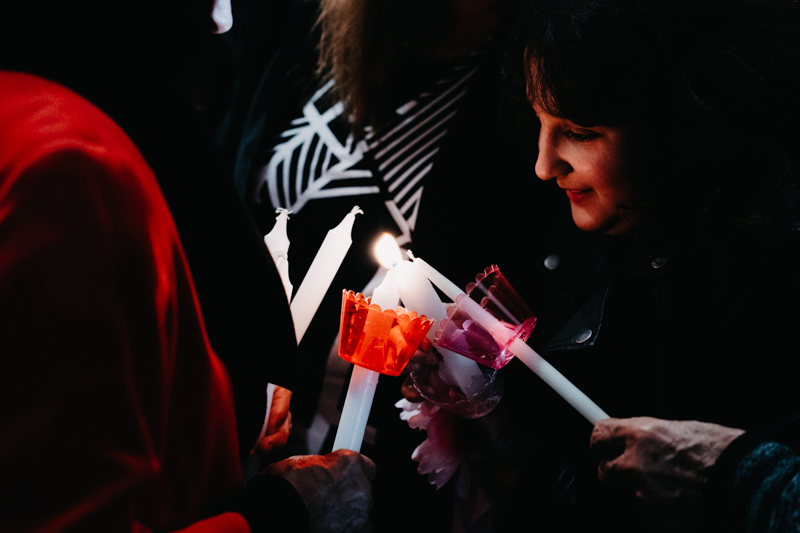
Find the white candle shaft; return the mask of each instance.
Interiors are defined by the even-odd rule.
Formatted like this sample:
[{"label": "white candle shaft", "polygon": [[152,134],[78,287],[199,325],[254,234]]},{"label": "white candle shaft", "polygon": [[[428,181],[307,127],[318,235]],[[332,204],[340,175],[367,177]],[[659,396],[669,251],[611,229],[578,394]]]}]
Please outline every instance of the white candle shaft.
[{"label": "white candle shaft", "polygon": [[[264,241],[271,255],[282,282],[287,299],[287,303],[291,300],[291,296],[293,288],[289,278],[288,263],[288,251],[290,244],[287,234],[287,224],[289,211],[281,208],[278,211],[275,224],[270,232],[264,237]],[[266,396],[267,400],[265,417],[258,440],[266,436],[266,434],[275,386],[274,384],[268,383],[266,391]]]},{"label": "white candle shaft", "polygon": [[264,238],[265,243],[273,257],[276,257],[276,254],[284,254],[288,253],[290,242],[287,235],[287,224],[289,211],[279,208],[275,223],[272,229]]},{"label": "white candle shaft", "polygon": [[[544,381],[593,424],[602,419],[610,417],[581,391],[523,341],[518,338],[511,343],[510,351],[539,376]],[[468,297],[464,296],[462,305],[465,306],[472,319],[477,322],[492,335],[499,344],[503,345],[507,341],[508,329],[499,324],[499,321]],[[424,261],[415,257],[413,262],[434,284],[454,301],[464,293],[455,285]]]},{"label": "white candle shaft", "polygon": [[[606,413],[548,362],[518,337],[510,345],[510,351],[527,366],[532,370],[548,385],[593,424],[602,419],[609,418]],[[503,345],[508,341],[509,329],[505,327],[494,317],[468,296],[464,296],[459,302],[472,319],[492,335],[499,344]]]},{"label": "white candle shaft", "polygon": [[[548,362],[544,359],[521,339],[515,338],[509,348],[512,353],[534,372],[548,385],[578,411],[582,415],[593,424],[602,419],[609,418],[606,413]],[[498,344],[504,345],[509,339],[509,329],[503,325],[487,311],[481,308],[479,304],[467,296],[458,301],[470,317],[494,337]]]},{"label": "white candle shaft", "polygon": [[380,373],[355,365],[353,370],[338,427],[332,450],[347,449],[360,452],[361,446]]},{"label": "white candle shaft", "polygon": [[274,257],[274,261],[282,282],[287,299],[287,302],[291,301],[291,295],[293,290],[293,286],[289,279],[289,270],[288,261],[283,257]]},{"label": "white candle shaft", "polygon": [[454,302],[458,296],[465,293],[456,285],[445,277],[423,260],[416,257],[414,257],[412,261],[415,267],[416,267],[438,288]]},{"label": "white candle shaft", "polygon": [[[359,452],[361,445],[379,376],[377,372],[355,365],[353,370],[333,447],[333,451],[344,448]],[[399,300],[396,283],[396,273],[393,269],[388,271],[382,282],[373,292],[371,303],[377,305],[383,310],[396,308]]]},{"label": "white candle shaft", "polygon": [[354,208],[343,220],[339,225],[329,231],[298,289],[296,294],[290,305],[298,344],[302,339],[343,260],[352,243],[351,234],[356,212],[361,212]]},{"label": "white candle shaft", "polygon": [[513,354],[534,372],[546,383],[571,405],[592,424],[610,417],[605,412],[549,363],[518,337],[512,344],[510,348]]},{"label": "white candle shaft", "polygon": [[288,211],[282,208],[278,210],[278,216],[275,224],[270,232],[264,237],[264,241],[272,257],[281,278],[287,298],[287,301],[291,301],[291,296],[293,288],[289,278],[288,263],[288,251],[290,244],[287,234]]},{"label": "white candle shaft", "polygon": [[371,303],[379,306],[383,310],[396,309],[400,299],[397,288],[397,272],[393,269],[389,269],[380,285],[374,289],[371,299]]},{"label": "white candle shaft", "polygon": [[[440,323],[447,318],[446,309],[433,287],[423,273],[408,261],[400,261],[393,268],[397,271],[397,281],[398,291],[406,309],[435,320]],[[463,356],[437,346],[437,350],[443,356],[443,363],[440,367],[440,372],[442,376],[449,384],[458,386],[467,397],[471,397],[486,385],[477,363]],[[426,336],[433,342],[435,332],[432,327]],[[476,381],[472,378],[481,378]]]}]

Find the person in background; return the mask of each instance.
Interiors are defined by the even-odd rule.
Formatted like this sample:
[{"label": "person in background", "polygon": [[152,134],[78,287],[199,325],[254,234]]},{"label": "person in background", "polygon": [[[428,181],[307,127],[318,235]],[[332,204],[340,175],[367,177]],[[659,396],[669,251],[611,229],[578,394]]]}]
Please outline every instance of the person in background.
[{"label": "person in background", "polygon": [[[292,390],[294,445],[313,452],[331,447],[348,381],[348,365],[335,354],[343,288],[370,295],[386,272],[375,259],[374,246],[384,232],[392,234],[402,248],[409,249],[463,287],[491,264],[498,264],[529,301],[540,301],[538,288],[525,287],[527,263],[541,264],[552,251],[547,239],[553,212],[564,209],[565,200],[527,177],[534,171],[535,143],[529,136],[535,120],[528,107],[506,96],[501,77],[502,38],[519,2],[503,0],[321,1],[272,2],[271,13],[285,13],[282,25],[256,17],[230,32],[241,81],[217,139],[235,175],[236,186],[263,235],[274,225],[276,207],[291,210],[288,226],[290,278],[297,289],[328,230],[357,204],[363,211],[353,226],[353,244],[299,347],[315,370],[301,388]],[[378,464],[382,474],[376,479],[373,519],[377,531],[399,531],[411,528],[438,531],[450,528],[453,520],[451,485],[436,491],[418,471],[411,455],[426,435],[408,428],[395,406],[404,377],[380,377],[362,450]],[[487,507],[469,499],[461,505],[467,523],[476,522]],[[265,21],[283,29],[282,38],[268,44],[259,29]],[[395,502],[404,500],[413,493],[416,512],[397,515]],[[250,4],[254,14],[263,13],[265,7]],[[420,522],[416,515],[433,517]]]},{"label": "person in background", "polygon": [[[555,0],[532,3],[511,34],[506,70],[511,85],[534,109],[540,122],[536,176],[568,198],[570,210],[565,250],[595,251],[599,282],[578,293],[565,326],[534,342],[538,351],[614,419],[591,425],[531,373],[515,375],[520,383],[508,383],[504,400],[511,425],[527,433],[515,489],[495,530],[519,531],[519,522],[532,531],[732,531],[797,530],[797,514],[792,482],[798,467],[788,447],[773,455],[762,447],[709,475],[709,467],[723,449],[742,452],[738,435],[760,435],[789,447],[798,443],[798,425],[790,423],[800,411],[792,356],[797,347],[788,333],[799,320],[800,209],[797,164],[798,13],[795,3],[779,1]],[[747,493],[754,507],[740,507]],[[785,453],[790,457],[784,464],[772,463]],[[593,457],[587,446],[593,430]]]},{"label": "person in background", "polygon": [[[246,228],[246,216],[235,217],[235,202],[207,202],[214,190],[225,190],[224,179],[191,157],[204,151],[193,108],[194,61],[215,26],[211,17],[213,2],[164,1],[156,13],[135,2],[90,2],[74,5],[13,3],[5,12],[16,24],[2,35],[0,67],[0,313],[2,317],[3,409],[0,418],[4,445],[0,454],[1,530],[206,531],[357,531],[367,528],[374,463],[353,452],[291,458],[271,465],[243,487],[235,406],[240,401],[226,367],[233,354],[218,358],[217,345],[224,351],[224,327],[211,320],[207,337],[203,314],[221,315],[208,291],[231,291],[224,277],[209,276],[214,269],[183,240],[221,251],[213,234],[199,235],[207,225],[192,226],[194,209],[207,208],[206,217],[226,228]],[[261,372],[256,403],[262,410],[244,450],[252,448],[264,415],[265,381],[290,382],[292,354],[291,319],[274,266],[259,274],[267,294],[279,295],[268,301],[270,322],[260,325],[261,356],[275,354],[272,374],[255,358],[252,368]],[[179,183],[197,185],[179,198]],[[195,294],[194,275],[207,287]]]}]

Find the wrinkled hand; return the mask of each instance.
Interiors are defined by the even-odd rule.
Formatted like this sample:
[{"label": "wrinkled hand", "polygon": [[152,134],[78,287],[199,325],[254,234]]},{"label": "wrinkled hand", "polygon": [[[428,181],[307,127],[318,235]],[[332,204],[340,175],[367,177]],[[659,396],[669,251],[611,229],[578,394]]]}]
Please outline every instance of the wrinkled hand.
[{"label": "wrinkled hand", "polygon": [[657,516],[669,511],[676,521],[672,528],[682,519],[688,519],[694,512],[694,506],[701,498],[710,470],[726,447],[745,431],[697,421],[670,421],[646,417],[625,419],[607,419],[596,423],[591,438],[592,453],[599,459],[598,474],[601,481],[610,486],[632,490],[645,511],[654,511]]},{"label": "wrinkled hand", "polygon": [[350,450],[343,449],[326,455],[297,456],[269,465],[263,473],[284,477],[294,486],[306,504],[312,532],[331,533],[370,532],[372,527],[369,521],[369,512],[372,506],[372,482],[376,473],[376,466],[369,458]]},{"label": "wrinkled hand", "polygon": [[270,412],[269,414],[265,436],[258,440],[255,447],[255,452],[262,456],[268,455],[277,451],[281,448],[286,445],[290,433],[292,428],[292,419],[290,410],[290,406],[292,394],[290,390],[279,386],[275,386]]}]

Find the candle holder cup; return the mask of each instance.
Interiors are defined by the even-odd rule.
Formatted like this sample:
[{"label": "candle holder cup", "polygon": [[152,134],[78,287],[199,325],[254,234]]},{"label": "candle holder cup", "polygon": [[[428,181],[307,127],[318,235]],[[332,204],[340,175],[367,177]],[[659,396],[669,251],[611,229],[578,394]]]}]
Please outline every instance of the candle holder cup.
[{"label": "candle holder cup", "polygon": [[439,372],[439,362],[428,358],[424,361],[410,363],[415,367],[409,372],[414,386],[423,398],[460,417],[470,419],[483,417],[493,410],[502,399],[504,388],[502,377],[498,371],[484,366],[479,367],[483,376],[482,385],[476,393],[468,397],[459,389],[452,386],[442,379]]},{"label": "candle holder cup", "polygon": [[398,306],[395,310],[389,309],[383,310],[361,294],[345,290],[343,294],[338,355],[347,361],[382,374],[397,376],[401,373],[432,326],[433,320]]},{"label": "candle holder cup", "polygon": [[[435,344],[470,358],[482,365],[498,370],[507,364],[515,356],[510,350],[511,343],[516,339],[527,340],[536,324],[536,318],[525,302],[502,274],[496,265],[492,265],[476,277],[476,281],[467,285],[466,294],[458,297],[453,305],[448,308],[448,320],[443,320],[435,336]],[[479,317],[473,316],[476,311],[475,302],[498,321],[491,332],[481,325]]]}]

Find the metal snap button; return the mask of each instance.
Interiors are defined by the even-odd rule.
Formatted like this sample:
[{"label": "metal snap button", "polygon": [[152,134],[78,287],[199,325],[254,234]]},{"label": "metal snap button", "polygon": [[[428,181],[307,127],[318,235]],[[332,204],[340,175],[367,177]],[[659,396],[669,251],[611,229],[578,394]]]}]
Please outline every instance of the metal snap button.
[{"label": "metal snap button", "polygon": [[652,266],[654,269],[658,269],[666,265],[669,259],[668,257],[660,257],[652,260]]},{"label": "metal snap button", "polygon": [[549,270],[553,270],[557,268],[560,264],[560,260],[559,256],[555,254],[551,254],[544,259],[544,266]]},{"label": "metal snap button", "polygon": [[587,329],[578,334],[575,339],[575,342],[580,344],[585,342],[589,340],[592,336],[593,332],[589,329]]}]

